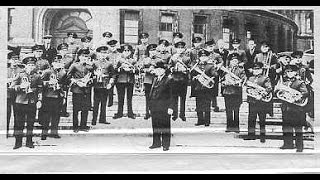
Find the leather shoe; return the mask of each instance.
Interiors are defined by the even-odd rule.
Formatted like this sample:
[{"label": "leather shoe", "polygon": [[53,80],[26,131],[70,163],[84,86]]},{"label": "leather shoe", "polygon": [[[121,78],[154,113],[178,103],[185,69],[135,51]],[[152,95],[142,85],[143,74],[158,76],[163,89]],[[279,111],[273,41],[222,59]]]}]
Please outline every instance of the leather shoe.
[{"label": "leather shoe", "polygon": [[32,143],[28,143],[27,142],[26,147],[30,148],[34,148],[33,141]]},{"label": "leather shoe", "polygon": [[177,118],[177,116],[172,116],[172,120],[175,121]]},{"label": "leather shoe", "polygon": [[85,127],[78,129],[81,131],[88,132],[90,128],[91,127]]},{"label": "leather shoe", "polygon": [[105,121],[104,122],[100,122],[98,123],[105,124],[112,124],[109,122]]},{"label": "leather shoe", "polygon": [[186,121],[186,117],[184,116],[180,116],[180,117],[182,121]]},{"label": "leather shoe", "polygon": [[148,148],[151,149],[160,148],[162,146],[158,145],[160,146],[153,145]]},{"label": "leather shoe", "polygon": [[128,118],[135,119],[136,119],[136,118],[135,114],[130,114],[129,113]]},{"label": "leather shoe", "polygon": [[13,147],[14,151],[16,149],[18,149],[22,147],[22,144],[17,144]]},{"label": "leather shoe", "polygon": [[149,119],[151,116],[150,114],[146,114],[144,117],[145,120]]},{"label": "leather shoe", "polygon": [[163,147],[163,151],[168,151],[170,149],[167,147]]},{"label": "leather shoe", "polygon": [[219,112],[219,107],[217,106],[215,107],[214,108],[214,112]]},{"label": "leather shoe", "polygon": [[80,131],[78,130],[80,129],[77,128],[73,129],[74,134],[75,133],[78,133]]},{"label": "leather shoe", "polygon": [[205,125],[204,124],[204,123],[196,123],[195,126]]},{"label": "leather shoe", "polygon": [[61,114],[61,117],[69,117],[70,114],[67,112],[65,112]]},{"label": "leather shoe", "polygon": [[303,149],[297,149],[296,152],[303,152]]},{"label": "leather shoe", "polygon": [[91,125],[94,125],[92,126],[96,125],[96,121],[93,121],[92,119]]},{"label": "leather shoe", "polygon": [[210,124],[205,124],[206,127],[210,126]]},{"label": "leather shoe", "polygon": [[42,135],[41,138],[41,140],[46,140],[47,138],[47,136],[46,135]]},{"label": "leather shoe", "polygon": [[115,114],[113,117],[113,119],[118,119],[123,117],[123,115]]},{"label": "leather shoe", "polygon": [[293,144],[292,146],[286,146],[284,145],[279,148],[281,149],[294,149],[294,148]]},{"label": "leather shoe", "polygon": [[55,135],[51,135],[52,138],[59,139],[61,138],[61,136],[57,134],[53,134]]}]

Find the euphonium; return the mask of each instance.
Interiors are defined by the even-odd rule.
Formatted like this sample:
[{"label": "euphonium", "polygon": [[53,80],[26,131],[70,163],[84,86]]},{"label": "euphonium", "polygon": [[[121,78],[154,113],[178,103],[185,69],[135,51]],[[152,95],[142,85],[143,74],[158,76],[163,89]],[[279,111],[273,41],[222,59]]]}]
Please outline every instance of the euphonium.
[{"label": "euphonium", "polygon": [[244,85],[246,86],[246,91],[247,95],[254,98],[265,102],[269,102],[271,101],[273,97],[272,92],[267,92],[265,88],[257,84],[250,81],[245,81]]},{"label": "euphonium", "polygon": [[228,74],[229,74],[229,78],[226,80],[228,80],[228,84],[233,84],[233,85],[237,84],[241,84],[241,80],[242,82],[241,78],[236,75],[230,71],[230,70],[223,66],[222,66],[218,69],[220,69]]},{"label": "euphonium", "polygon": [[[306,105],[308,102],[308,98],[302,98],[302,96],[301,92],[298,91],[285,85],[279,81],[277,85],[275,87],[275,91],[277,98],[278,98],[289,103],[297,105],[302,107]],[[298,101],[295,100],[299,99],[298,100]]]},{"label": "euphonium", "polygon": [[71,81],[71,85],[74,84],[76,84],[80,87],[87,87],[90,82],[92,82],[91,73],[91,72],[87,73],[83,78],[77,79],[72,79]]},{"label": "euphonium", "polygon": [[210,76],[206,75],[204,71],[202,71],[198,66],[197,68],[197,64],[195,64],[195,66],[190,70],[193,71],[193,70],[199,73],[198,77],[197,75],[196,78],[203,86],[204,86],[210,89],[213,88],[215,82],[213,78],[214,77],[208,77]]},{"label": "euphonium", "polygon": [[134,70],[135,68],[130,62],[126,61],[122,61],[121,64],[120,68],[118,70],[119,72],[121,67],[122,68],[129,68],[130,70]]}]

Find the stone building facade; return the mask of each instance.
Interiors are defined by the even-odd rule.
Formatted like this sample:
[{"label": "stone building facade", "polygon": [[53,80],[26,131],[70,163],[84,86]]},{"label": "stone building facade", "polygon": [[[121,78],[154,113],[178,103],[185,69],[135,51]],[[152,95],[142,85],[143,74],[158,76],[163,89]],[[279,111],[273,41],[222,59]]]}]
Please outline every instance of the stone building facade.
[{"label": "stone building facade", "polygon": [[120,7],[94,7],[60,8],[56,7],[52,8],[42,7],[16,7],[12,8],[8,8],[8,40],[10,44],[28,47],[35,43],[39,43],[44,35],[49,34],[53,35],[53,47],[64,41],[67,32],[75,32],[81,37],[88,35],[93,37],[93,43],[98,43],[102,37],[102,33],[106,31],[112,32],[114,37],[122,43],[138,44],[138,34],[142,32],[148,32],[150,36],[149,39],[150,43],[157,43],[159,39],[163,38],[167,39],[171,42],[173,32],[181,31],[184,35],[183,39],[186,43],[188,47],[191,47],[191,41],[194,36],[202,36],[204,40],[215,39],[213,40],[224,39],[227,47],[232,38],[241,38],[241,42],[242,48],[246,48],[247,40],[252,37],[259,42],[263,40],[267,40],[271,42],[273,50],[277,52],[284,51],[291,51],[297,49],[297,40],[298,26],[292,19],[273,11],[265,10],[251,10],[221,9],[175,8],[166,7],[156,8]]}]

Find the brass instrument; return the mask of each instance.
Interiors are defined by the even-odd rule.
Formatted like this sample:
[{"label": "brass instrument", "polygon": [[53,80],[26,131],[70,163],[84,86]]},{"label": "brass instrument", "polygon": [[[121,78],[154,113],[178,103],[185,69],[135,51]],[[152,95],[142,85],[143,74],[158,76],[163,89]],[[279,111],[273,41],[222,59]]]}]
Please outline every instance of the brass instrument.
[{"label": "brass instrument", "polygon": [[230,70],[223,66],[222,66],[218,69],[220,69],[225,72],[226,72],[229,78],[226,78],[227,84],[235,85],[239,84],[240,85],[242,80],[241,79],[241,78],[236,75],[230,71]]},{"label": "brass instrument", "polygon": [[61,89],[61,88],[58,82],[58,78],[57,78],[56,74],[52,73],[50,76],[49,81],[44,81],[44,83],[48,83],[48,87],[53,89],[54,91],[57,90]]},{"label": "brass instrument", "polygon": [[130,70],[134,70],[135,69],[134,64],[133,66],[130,62],[126,61],[121,61],[121,65],[119,69],[118,70],[119,73],[122,67],[125,71],[128,71],[128,68]]},{"label": "brass instrument", "polygon": [[304,98],[302,98],[302,93],[294,89],[290,88],[290,85],[284,85],[281,78],[278,82],[276,86],[275,87],[275,92],[278,99],[279,97],[279,99],[298,106],[303,107],[308,103],[308,97]]},{"label": "brass instrument", "polygon": [[22,90],[23,91],[28,94],[33,92],[30,86],[31,86],[31,84],[28,77],[24,76],[23,78],[22,76],[20,87]]},{"label": "brass instrument", "polygon": [[97,82],[101,83],[102,81],[103,83],[103,77],[105,77],[105,75],[104,75],[101,67],[97,68],[94,72],[95,76],[96,74]]},{"label": "brass instrument", "polygon": [[79,86],[80,87],[87,87],[91,82],[92,84],[91,72],[90,72],[86,74],[83,78],[77,79],[72,78],[71,81],[71,85],[75,84]]},{"label": "brass instrument", "polygon": [[215,77],[209,77],[209,76],[205,74],[205,72],[200,69],[197,65],[199,64],[197,63],[191,68],[190,72],[193,71],[195,71],[199,73],[200,74],[195,77],[195,78],[204,86],[210,89],[214,87],[214,84],[215,82],[213,78]]},{"label": "brass instrument", "polygon": [[247,95],[254,98],[258,100],[260,100],[264,102],[270,102],[272,100],[273,96],[272,92],[267,92],[265,88],[255,83],[246,80],[244,84],[245,87],[246,85],[246,91]]},{"label": "brass instrument", "polygon": [[[187,73],[190,69],[182,60],[178,55],[178,54],[175,56],[171,58],[176,61],[176,63],[174,67],[174,70],[178,72],[180,72]],[[183,70],[181,67],[181,66],[184,68]]]}]

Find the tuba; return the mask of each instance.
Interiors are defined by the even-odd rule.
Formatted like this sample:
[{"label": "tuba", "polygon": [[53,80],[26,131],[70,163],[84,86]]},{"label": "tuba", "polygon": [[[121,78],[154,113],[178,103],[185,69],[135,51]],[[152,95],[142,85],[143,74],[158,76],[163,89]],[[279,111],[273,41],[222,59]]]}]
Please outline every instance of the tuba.
[{"label": "tuba", "polygon": [[91,82],[92,84],[91,72],[87,73],[83,78],[77,79],[71,79],[71,85],[74,84],[78,85],[80,87],[87,87]]},{"label": "tuba", "polygon": [[278,99],[285,101],[289,103],[294,104],[298,106],[303,107],[308,103],[308,98],[302,98],[302,93],[286,85],[284,85],[282,81],[282,77],[278,82],[276,86],[275,87],[275,93]]},{"label": "tuba", "polygon": [[264,102],[270,102],[272,100],[273,96],[272,92],[267,92],[265,88],[255,83],[246,80],[244,84],[246,87],[246,91],[247,95],[256,99],[258,99]]},{"label": "tuba", "polygon": [[209,77],[209,76],[205,74],[205,72],[200,69],[197,65],[199,64],[197,63],[191,68],[190,72],[193,71],[195,71],[199,73],[199,74],[196,78],[201,84],[207,88],[211,89],[212,88],[214,87],[214,84],[215,82],[213,78],[215,77]]},{"label": "tuba", "polygon": [[236,75],[230,71],[230,70],[223,66],[222,66],[218,69],[220,69],[228,74],[230,76],[228,76],[229,78],[227,80],[229,85],[230,84],[234,85],[238,84],[241,84],[241,80],[242,82],[241,78]]}]

